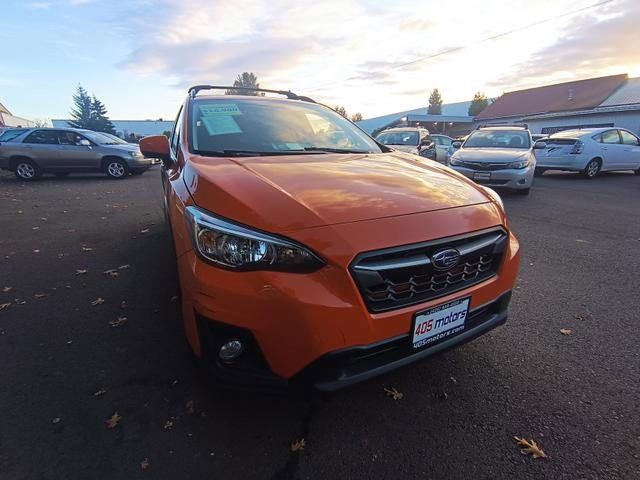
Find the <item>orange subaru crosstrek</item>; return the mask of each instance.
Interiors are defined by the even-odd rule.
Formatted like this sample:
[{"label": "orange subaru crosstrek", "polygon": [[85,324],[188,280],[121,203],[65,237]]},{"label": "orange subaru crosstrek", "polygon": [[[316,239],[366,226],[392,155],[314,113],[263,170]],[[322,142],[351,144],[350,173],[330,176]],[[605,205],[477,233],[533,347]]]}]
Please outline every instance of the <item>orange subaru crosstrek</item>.
[{"label": "orange subaru crosstrek", "polygon": [[386,148],[336,112],[305,97],[282,91],[242,91],[237,95],[198,94],[203,90],[231,87],[193,86],[178,115],[171,139],[161,136],[143,138],[139,145],[145,156],[163,159],[164,204],[176,251],[184,324],[189,344],[219,382],[270,390],[301,382],[329,392],[395,369],[472,339],[505,322],[519,263],[519,245],[509,227],[499,195],[436,162]]}]

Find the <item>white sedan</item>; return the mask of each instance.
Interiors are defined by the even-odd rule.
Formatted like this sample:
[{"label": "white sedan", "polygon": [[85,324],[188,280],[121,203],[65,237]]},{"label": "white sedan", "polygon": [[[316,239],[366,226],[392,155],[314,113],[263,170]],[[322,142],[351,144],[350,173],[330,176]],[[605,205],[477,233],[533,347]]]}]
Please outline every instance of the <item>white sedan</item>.
[{"label": "white sedan", "polygon": [[547,170],[561,170],[581,172],[588,178],[593,178],[603,171],[632,170],[636,175],[640,175],[640,139],[634,134],[624,129],[607,127],[609,128],[593,128],[561,131],[545,139],[546,148],[536,153],[536,174],[540,175]]}]

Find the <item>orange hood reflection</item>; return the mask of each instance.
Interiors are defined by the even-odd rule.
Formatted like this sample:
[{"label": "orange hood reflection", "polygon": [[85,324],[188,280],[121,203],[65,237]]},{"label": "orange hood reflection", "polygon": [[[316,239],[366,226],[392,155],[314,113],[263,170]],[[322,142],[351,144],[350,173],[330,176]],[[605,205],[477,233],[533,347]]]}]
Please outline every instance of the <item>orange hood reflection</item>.
[{"label": "orange hood reflection", "polygon": [[425,212],[489,202],[487,197],[474,184],[448,169],[432,162],[405,154],[395,152],[383,154],[325,154],[238,158],[193,157],[185,169],[185,181],[197,205],[218,215],[252,226],[274,232],[294,231],[299,229]]}]

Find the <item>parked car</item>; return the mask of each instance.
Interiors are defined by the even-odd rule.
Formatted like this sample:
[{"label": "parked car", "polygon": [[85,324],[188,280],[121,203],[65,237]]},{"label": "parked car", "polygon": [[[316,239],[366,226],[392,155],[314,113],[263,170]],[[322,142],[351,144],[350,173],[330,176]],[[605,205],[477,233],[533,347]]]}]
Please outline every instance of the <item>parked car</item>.
[{"label": "parked car", "polygon": [[429,136],[429,131],[423,128],[413,127],[397,127],[384,130],[376,136],[376,140],[381,143],[390,147],[395,150],[419,155],[424,149],[428,148],[432,141]]},{"label": "parked car", "polygon": [[476,337],[503,323],[518,269],[519,245],[509,228],[499,195],[434,162],[421,162],[415,156],[384,147],[331,109],[289,92],[276,92],[286,96],[198,95],[202,90],[225,87],[193,86],[179,112],[170,141],[164,136],[144,137],[139,143],[144,156],[163,159],[164,204],[177,258],[185,332],[194,353],[219,382],[274,389],[304,382],[328,392],[417,361]]},{"label": "parked car", "polygon": [[435,160],[443,164],[447,164],[449,150],[453,141],[453,138],[440,134],[430,134],[428,138],[430,139],[431,143],[427,148],[422,149],[420,155],[430,159]]},{"label": "parked car", "polygon": [[138,145],[120,144],[100,133],[87,130],[66,128],[30,128],[23,131],[13,138],[3,139],[0,145],[0,168],[13,171],[18,178],[24,180],[35,180],[44,173],[51,173],[61,176],[76,172],[102,171],[112,178],[121,179],[130,174],[141,174],[148,169],[152,162],[141,155]]},{"label": "parked car", "polygon": [[542,142],[533,143],[529,130],[524,127],[510,126],[493,126],[479,128],[471,133],[463,143],[455,142],[451,145],[457,149],[450,158],[449,163],[452,168],[479,183],[486,185],[512,190],[520,194],[528,194],[533,183],[536,160],[533,149],[543,149],[546,145]]},{"label": "parked car", "polygon": [[608,128],[592,128],[577,130],[567,130],[553,134],[546,139],[546,149],[537,154],[537,162],[536,173],[541,175],[548,169],[582,172],[587,178],[593,178],[603,171],[626,170],[633,170],[636,175],[640,175],[640,138],[626,129],[606,127]]}]

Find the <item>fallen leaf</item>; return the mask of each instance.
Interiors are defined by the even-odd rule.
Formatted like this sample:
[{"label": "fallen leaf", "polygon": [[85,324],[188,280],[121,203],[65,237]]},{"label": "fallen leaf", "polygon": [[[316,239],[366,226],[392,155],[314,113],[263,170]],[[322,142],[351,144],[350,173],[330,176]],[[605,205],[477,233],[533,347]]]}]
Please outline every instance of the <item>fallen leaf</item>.
[{"label": "fallen leaf", "polygon": [[173,422],[171,420],[167,420],[163,426],[164,430],[170,430],[173,426]]},{"label": "fallen leaf", "polygon": [[178,300],[178,296],[176,295],[175,295],[171,297],[169,301],[173,303],[174,302]]},{"label": "fallen leaf", "polygon": [[548,458],[547,454],[539,447],[532,438],[529,442],[525,439],[514,436],[514,438],[519,446],[526,447],[521,449],[521,453],[526,454],[531,454],[534,459],[541,458]]},{"label": "fallen leaf", "polygon": [[31,230],[35,230],[34,231],[39,229],[39,227],[38,226],[35,226],[31,228],[33,229]]},{"label": "fallen leaf", "polygon": [[101,396],[107,392],[107,390],[103,389],[101,389],[93,393],[93,396],[96,397]]},{"label": "fallen leaf", "polygon": [[91,302],[91,305],[96,306],[104,303],[104,299],[100,297]]},{"label": "fallen leaf", "polygon": [[61,419],[60,417],[57,417],[53,418],[52,422],[53,424],[57,424],[60,423]]},{"label": "fallen leaf", "polygon": [[304,450],[306,443],[304,437],[300,439],[295,441],[291,443],[291,451],[294,452]]},{"label": "fallen leaf", "polygon": [[49,295],[46,293],[36,293],[35,295],[34,293],[34,298],[38,299],[43,298]]},{"label": "fallen leaf", "polygon": [[385,387],[384,390],[388,396],[390,396],[395,400],[399,400],[403,398],[403,394],[400,392],[394,387],[390,389],[389,389]]},{"label": "fallen leaf", "polygon": [[40,220],[46,222],[47,220],[47,218],[43,217],[41,217]]},{"label": "fallen leaf", "polygon": [[120,308],[123,309],[127,309],[129,306],[126,301],[123,300],[120,304]]},{"label": "fallen leaf", "polygon": [[193,400],[189,400],[186,404],[186,408],[188,412],[188,413],[193,414],[195,410],[195,404]]},{"label": "fallen leaf", "polygon": [[117,268],[120,270],[126,269],[130,268],[130,264],[123,264],[125,265],[121,265]]},{"label": "fallen leaf", "polygon": [[119,276],[119,272],[115,269],[111,269],[103,272],[105,274],[110,276],[115,277]]},{"label": "fallen leaf", "polygon": [[86,269],[77,269],[76,271],[76,275],[86,274],[89,271]]},{"label": "fallen leaf", "polygon": [[570,335],[574,332],[573,331],[572,329],[561,328],[563,329],[560,329],[560,333],[566,336]]},{"label": "fallen leaf", "polygon": [[109,419],[105,421],[107,429],[112,429],[116,427],[119,423],[122,418],[116,411]]},{"label": "fallen leaf", "polygon": [[7,286],[2,289],[3,294],[4,293],[7,293],[11,291],[12,289],[12,287],[11,286]]},{"label": "fallen leaf", "polygon": [[148,228],[141,230],[140,233],[144,234],[149,232],[149,228]]},{"label": "fallen leaf", "polygon": [[148,460],[146,457],[140,464],[141,470],[143,471],[147,469],[148,469],[149,465],[150,465]]},{"label": "fallen leaf", "polygon": [[125,316],[120,316],[115,320],[113,320],[109,322],[109,325],[112,327],[117,327],[121,326],[127,322],[128,320],[129,319]]},{"label": "fallen leaf", "polygon": [[35,249],[34,248],[33,253],[40,253],[40,250],[39,249]]},{"label": "fallen leaf", "polygon": [[83,251],[93,251],[93,248],[91,247],[84,247],[83,245],[82,250]]}]

